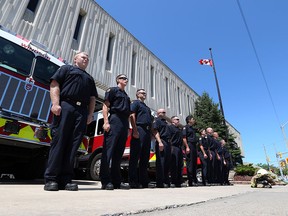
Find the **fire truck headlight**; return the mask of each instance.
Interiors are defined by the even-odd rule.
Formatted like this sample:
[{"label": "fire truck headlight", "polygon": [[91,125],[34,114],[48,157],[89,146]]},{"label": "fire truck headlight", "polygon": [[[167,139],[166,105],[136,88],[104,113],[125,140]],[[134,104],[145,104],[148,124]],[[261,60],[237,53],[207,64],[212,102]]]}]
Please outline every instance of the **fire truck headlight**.
[{"label": "fire truck headlight", "polygon": [[40,139],[46,139],[46,138],[48,134],[48,130],[40,127],[41,128],[36,128],[34,133],[34,137]]}]

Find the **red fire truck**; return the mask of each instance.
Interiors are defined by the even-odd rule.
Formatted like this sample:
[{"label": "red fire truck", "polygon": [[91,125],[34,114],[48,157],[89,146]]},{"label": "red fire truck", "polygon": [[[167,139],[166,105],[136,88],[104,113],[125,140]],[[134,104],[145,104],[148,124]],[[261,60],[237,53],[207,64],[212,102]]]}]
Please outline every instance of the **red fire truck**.
[{"label": "red fire truck", "polygon": [[4,173],[13,173],[16,178],[34,178],[42,175],[45,164],[46,156],[48,152],[50,141],[49,124],[51,120],[50,108],[51,104],[49,90],[49,79],[60,66],[64,64],[62,60],[53,56],[40,44],[35,41],[26,39],[16,34],[10,32],[0,25],[0,175]]},{"label": "red fire truck", "polygon": [[[49,90],[49,82],[50,78],[60,66],[64,64],[63,60],[50,54],[44,46],[35,41],[26,39],[0,26],[0,174],[13,174],[16,178],[31,179],[38,177],[43,177],[43,173],[49,150],[50,142],[51,138],[49,128],[52,117],[50,110],[51,104]],[[76,171],[85,172],[90,179],[99,180],[100,165],[102,150],[103,138],[103,125],[104,121],[101,111],[101,101],[97,101],[96,111],[94,114],[95,121],[88,125],[87,133],[79,150],[79,153],[75,161],[75,165]],[[123,156],[122,165],[123,171],[127,171],[129,163],[130,141],[131,130],[126,143],[126,148]],[[152,174],[155,170],[155,154],[153,141],[151,147],[149,170]]]}]

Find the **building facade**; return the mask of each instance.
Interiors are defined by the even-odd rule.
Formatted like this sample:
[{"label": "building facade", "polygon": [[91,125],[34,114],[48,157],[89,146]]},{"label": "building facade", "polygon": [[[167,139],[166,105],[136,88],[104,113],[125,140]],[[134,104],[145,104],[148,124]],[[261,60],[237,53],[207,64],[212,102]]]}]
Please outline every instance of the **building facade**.
[{"label": "building facade", "polygon": [[[164,107],[167,111],[167,116],[178,115],[181,119],[183,124],[187,115],[194,112],[194,107],[198,94],[190,87],[156,56],[114,19],[93,0],[80,0],[82,1],[71,0],[0,0],[0,24],[12,31],[28,39],[33,39],[46,46],[49,52],[61,57],[69,62],[72,62],[73,57],[78,50],[89,52],[90,62],[87,70],[94,78],[100,97],[104,97],[105,90],[109,87],[116,85],[115,79],[118,74],[123,73],[129,77],[129,86],[127,86],[127,92],[133,100],[134,99],[137,88],[145,88],[147,92],[147,96],[146,103],[154,110]],[[239,147],[243,147],[240,134],[237,130],[233,130],[234,135],[240,138],[238,143]]]}]

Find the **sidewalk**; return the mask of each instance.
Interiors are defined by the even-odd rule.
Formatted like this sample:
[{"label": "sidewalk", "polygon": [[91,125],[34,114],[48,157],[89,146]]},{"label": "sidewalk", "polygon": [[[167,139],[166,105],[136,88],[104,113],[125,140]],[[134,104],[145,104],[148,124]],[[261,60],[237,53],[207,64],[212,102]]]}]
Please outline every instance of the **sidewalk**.
[{"label": "sidewalk", "polygon": [[249,185],[219,186],[204,187],[200,186],[196,187],[176,188],[160,189],[156,188],[150,189],[116,190],[113,191],[101,190],[101,185],[99,182],[87,181],[76,181],[79,185],[79,191],[75,192],[69,191],[50,192],[44,191],[42,182],[22,183],[0,183],[0,204],[0,215],[13,215],[28,216],[39,215],[44,216],[67,215],[71,216],[86,215],[122,215],[140,212],[147,212],[159,209],[171,208],[205,202],[211,200],[226,197],[234,196],[238,194],[248,193],[253,191]]}]

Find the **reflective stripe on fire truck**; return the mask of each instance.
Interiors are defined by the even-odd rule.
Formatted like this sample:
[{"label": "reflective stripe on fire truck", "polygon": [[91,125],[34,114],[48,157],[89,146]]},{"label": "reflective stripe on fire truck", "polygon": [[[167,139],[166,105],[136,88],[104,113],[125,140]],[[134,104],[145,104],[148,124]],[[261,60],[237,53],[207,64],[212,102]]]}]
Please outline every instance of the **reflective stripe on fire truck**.
[{"label": "reflective stripe on fire truck", "polygon": [[47,137],[44,139],[39,139],[34,137],[36,127],[26,124],[22,123],[18,123],[20,124],[20,129],[18,134],[16,134],[5,132],[4,128],[5,124],[7,121],[6,119],[0,118],[0,136],[9,138],[13,139],[14,138],[18,140],[23,140],[35,142],[40,142],[50,144],[51,137],[49,131]]}]

